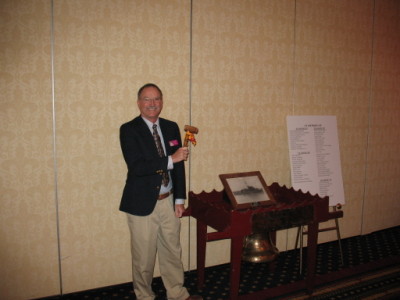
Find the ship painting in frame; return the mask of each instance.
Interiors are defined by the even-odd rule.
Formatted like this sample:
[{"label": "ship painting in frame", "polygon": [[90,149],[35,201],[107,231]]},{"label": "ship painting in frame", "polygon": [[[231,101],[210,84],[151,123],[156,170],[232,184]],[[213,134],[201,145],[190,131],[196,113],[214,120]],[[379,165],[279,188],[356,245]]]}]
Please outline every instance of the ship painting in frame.
[{"label": "ship painting in frame", "polygon": [[254,208],[260,206],[274,205],[275,201],[264,179],[259,171],[253,171],[251,172],[247,172],[224,174],[220,174],[219,176],[225,189],[225,191],[234,209],[243,209]]}]

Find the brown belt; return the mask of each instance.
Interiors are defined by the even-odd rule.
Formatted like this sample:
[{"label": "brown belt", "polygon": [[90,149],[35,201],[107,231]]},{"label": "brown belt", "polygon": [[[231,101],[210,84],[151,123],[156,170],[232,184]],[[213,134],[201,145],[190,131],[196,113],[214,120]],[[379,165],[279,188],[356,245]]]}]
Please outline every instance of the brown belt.
[{"label": "brown belt", "polygon": [[162,200],[166,198],[173,193],[173,192],[172,188],[169,192],[162,194],[160,194],[157,200]]}]

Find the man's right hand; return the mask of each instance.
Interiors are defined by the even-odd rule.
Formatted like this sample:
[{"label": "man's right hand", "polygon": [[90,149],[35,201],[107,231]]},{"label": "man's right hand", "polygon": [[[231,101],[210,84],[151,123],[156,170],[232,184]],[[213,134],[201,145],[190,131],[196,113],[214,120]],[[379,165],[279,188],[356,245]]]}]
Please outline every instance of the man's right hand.
[{"label": "man's right hand", "polygon": [[189,155],[189,151],[188,147],[181,147],[173,154],[171,156],[173,163],[176,163],[187,159]]}]

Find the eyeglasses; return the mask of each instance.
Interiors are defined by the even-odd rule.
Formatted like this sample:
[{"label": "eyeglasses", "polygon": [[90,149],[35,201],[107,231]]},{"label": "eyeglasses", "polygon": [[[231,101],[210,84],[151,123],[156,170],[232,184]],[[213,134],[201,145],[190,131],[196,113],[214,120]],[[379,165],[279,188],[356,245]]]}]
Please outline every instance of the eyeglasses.
[{"label": "eyeglasses", "polygon": [[146,103],[148,103],[153,102],[153,101],[157,103],[163,100],[162,99],[161,97],[151,98],[144,97],[146,98],[141,98],[140,100]]}]

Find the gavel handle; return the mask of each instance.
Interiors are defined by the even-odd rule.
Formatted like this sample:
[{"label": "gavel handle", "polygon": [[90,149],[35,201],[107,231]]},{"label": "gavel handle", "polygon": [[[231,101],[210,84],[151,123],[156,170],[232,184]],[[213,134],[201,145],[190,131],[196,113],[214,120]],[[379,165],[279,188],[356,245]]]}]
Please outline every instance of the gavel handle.
[{"label": "gavel handle", "polygon": [[184,140],[183,147],[188,147],[188,142],[189,138],[188,140],[188,135],[186,132]]}]

